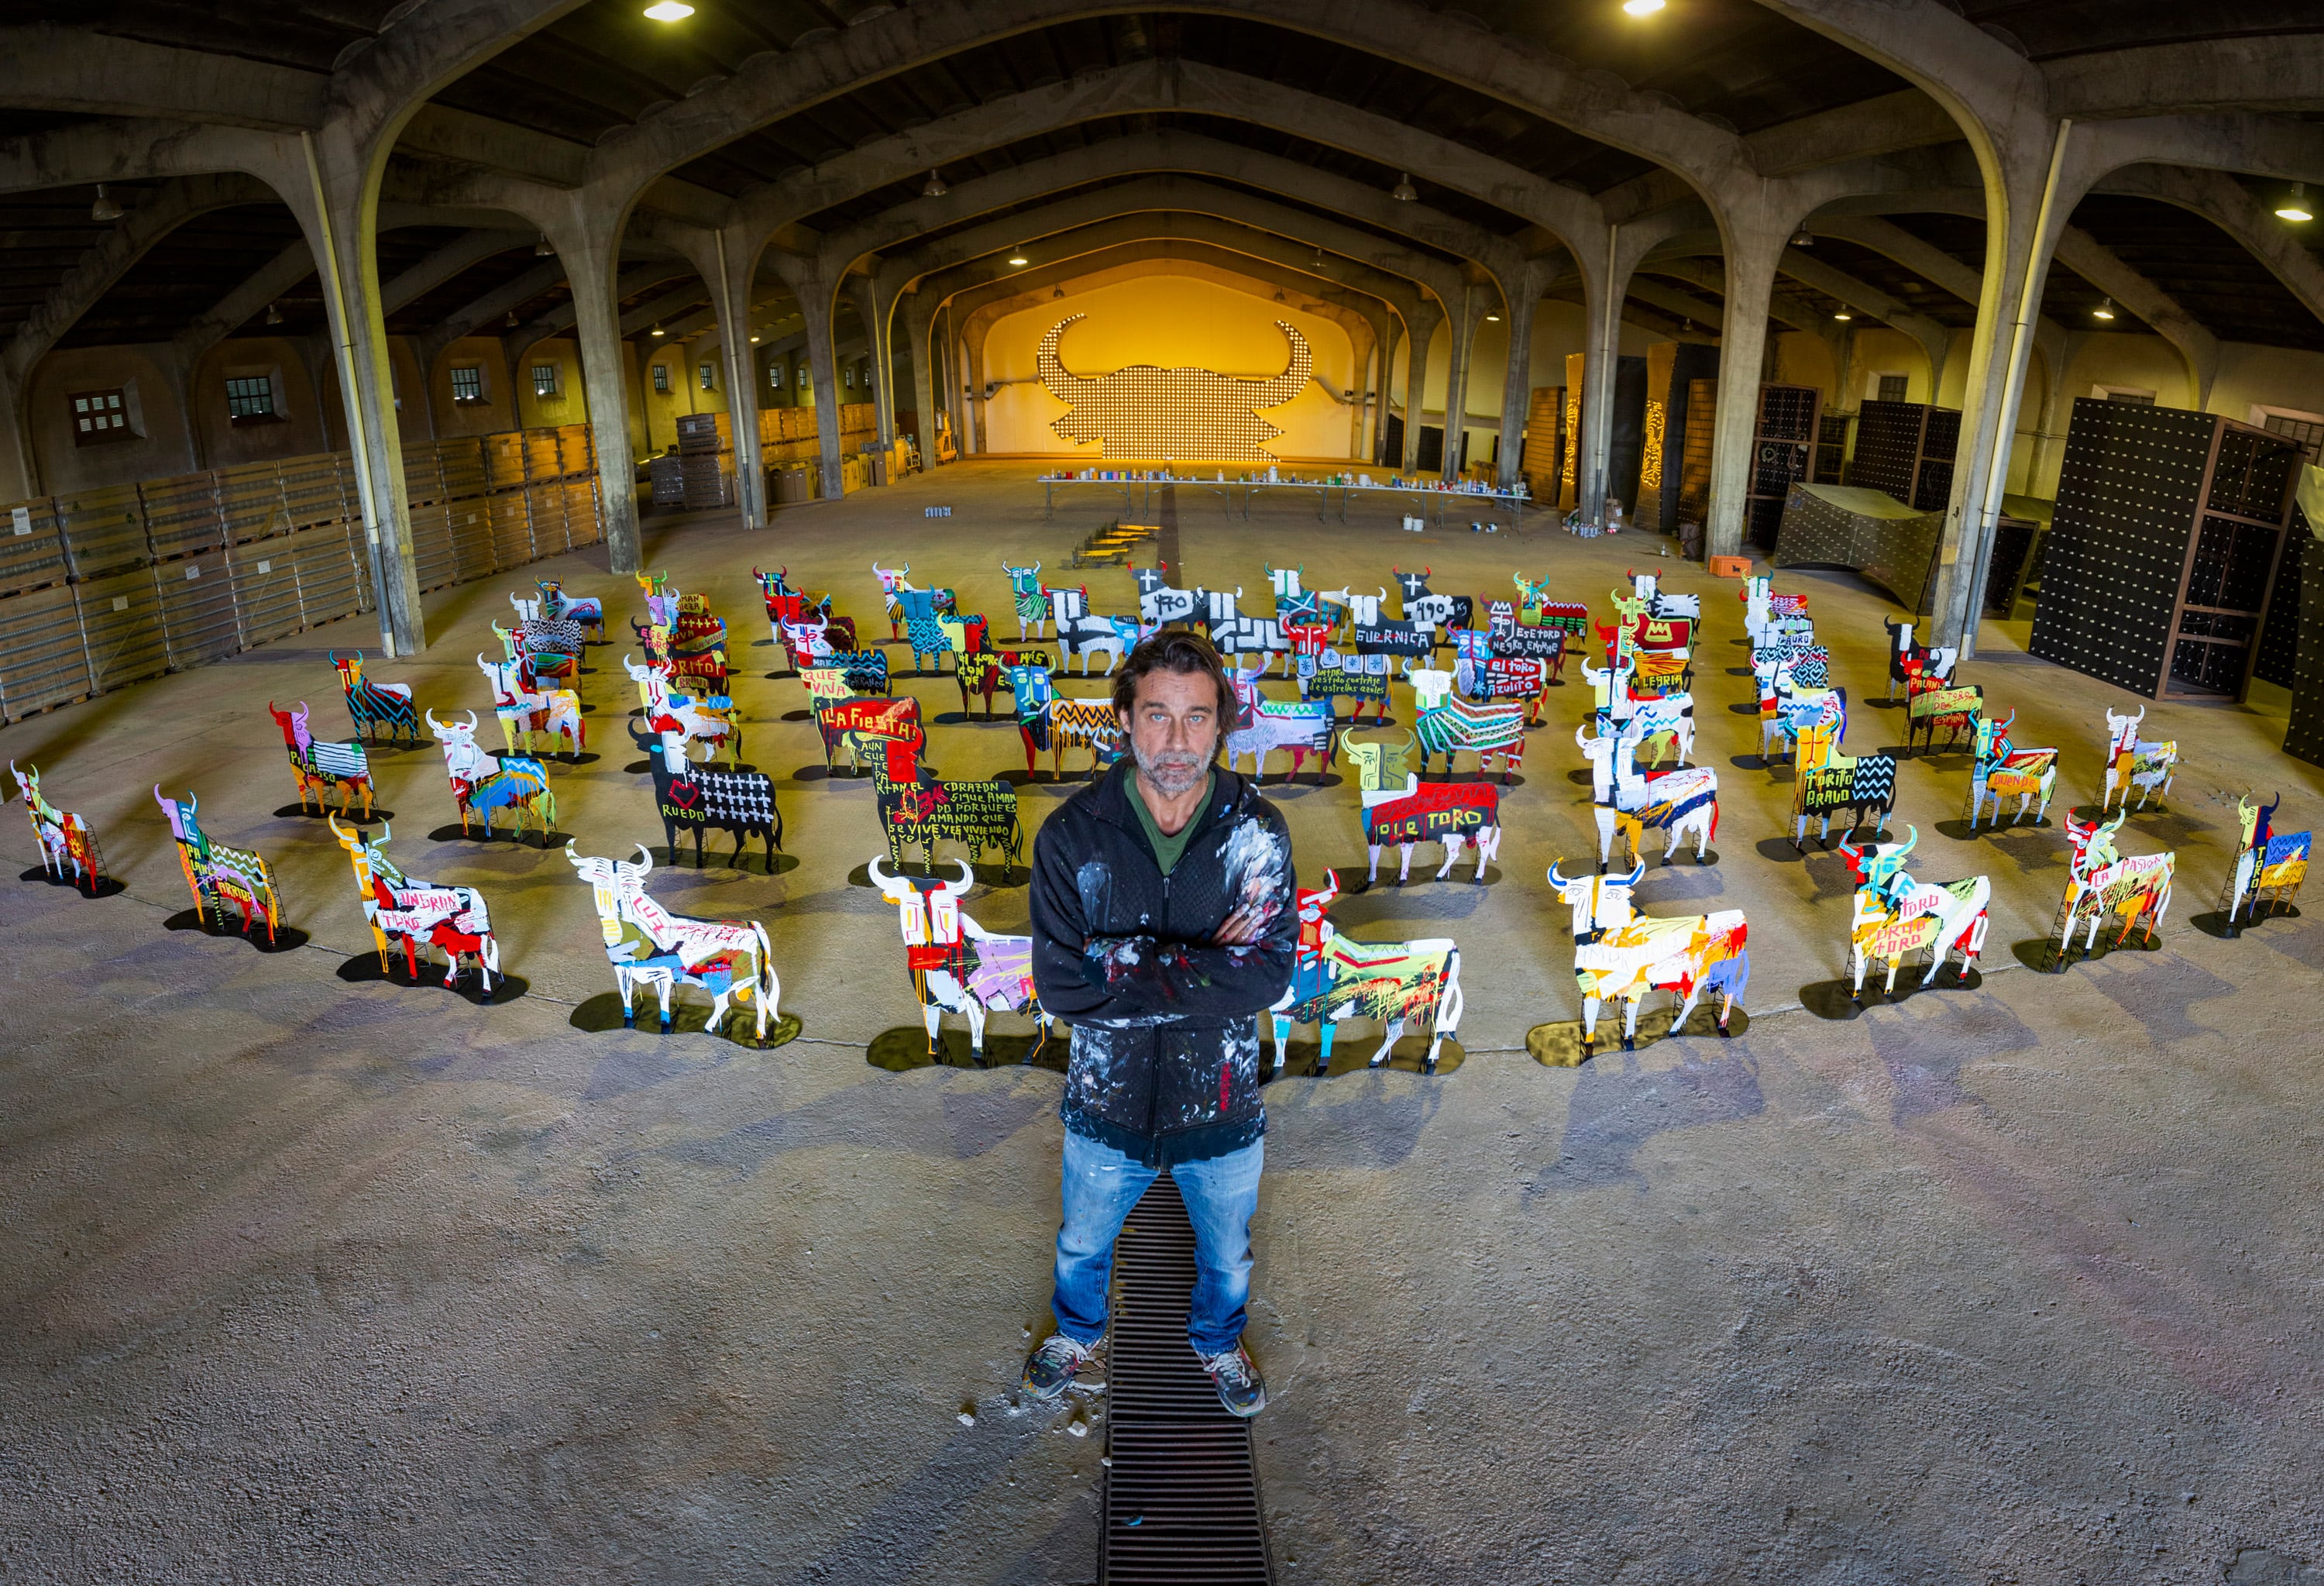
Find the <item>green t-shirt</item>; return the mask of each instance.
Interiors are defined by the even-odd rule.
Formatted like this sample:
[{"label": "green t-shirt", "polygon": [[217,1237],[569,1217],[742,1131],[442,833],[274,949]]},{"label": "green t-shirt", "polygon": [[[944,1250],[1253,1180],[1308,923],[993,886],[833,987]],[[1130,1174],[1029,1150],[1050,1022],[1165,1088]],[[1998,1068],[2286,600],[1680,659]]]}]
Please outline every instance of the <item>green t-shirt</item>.
[{"label": "green t-shirt", "polygon": [[1163,834],[1148,806],[1135,774],[1130,779],[1130,800],[1147,840],[1154,853],[1162,873],[1167,876],[1175,869],[1200,822],[1201,814],[1215,784],[1215,767],[1208,774],[1202,800],[1197,803],[1193,815],[1176,834]]}]

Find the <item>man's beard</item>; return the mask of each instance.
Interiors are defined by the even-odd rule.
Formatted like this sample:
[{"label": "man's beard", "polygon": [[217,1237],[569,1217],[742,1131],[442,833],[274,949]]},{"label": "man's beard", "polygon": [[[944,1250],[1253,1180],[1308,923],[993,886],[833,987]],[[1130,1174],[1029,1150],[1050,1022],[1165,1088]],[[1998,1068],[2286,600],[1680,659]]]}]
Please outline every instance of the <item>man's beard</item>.
[{"label": "man's beard", "polygon": [[1150,754],[1132,742],[1132,752],[1140,775],[1166,797],[1177,798],[1201,785],[1208,773],[1210,759],[1181,752]]}]

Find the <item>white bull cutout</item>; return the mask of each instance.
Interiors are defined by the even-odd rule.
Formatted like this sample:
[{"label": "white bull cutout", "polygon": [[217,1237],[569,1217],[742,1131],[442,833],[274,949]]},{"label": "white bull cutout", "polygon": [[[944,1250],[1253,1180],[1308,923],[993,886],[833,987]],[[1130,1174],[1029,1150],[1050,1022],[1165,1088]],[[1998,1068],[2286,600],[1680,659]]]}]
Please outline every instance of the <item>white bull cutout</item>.
[{"label": "white bull cutout", "polygon": [[963,1015],[968,1021],[973,1057],[978,1068],[987,1066],[983,1038],[989,1011],[1028,1012],[1037,1019],[1036,1038],[1020,1061],[1028,1065],[1045,1050],[1054,1027],[1054,1018],[1040,1008],[1030,974],[1031,937],[990,934],[958,906],[974,881],[969,863],[958,860],[958,880],[888,873],[876,855],[866,868],[885,899],[898,906],[908,967],[921,1010],[931,1059],[942,1059],[940,1020],[946,1012]]}]

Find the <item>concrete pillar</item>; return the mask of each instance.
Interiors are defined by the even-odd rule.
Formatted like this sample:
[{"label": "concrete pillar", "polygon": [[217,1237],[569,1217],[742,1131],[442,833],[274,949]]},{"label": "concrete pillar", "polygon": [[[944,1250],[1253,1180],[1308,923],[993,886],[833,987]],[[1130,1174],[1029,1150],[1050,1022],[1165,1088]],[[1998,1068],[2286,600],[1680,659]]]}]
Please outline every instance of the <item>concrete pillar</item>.
[{"label": "concrete pillar", "polygon": [[1582,285],[1585,327],[1580,437],[1568,438],[1567,445],[1579,447],[1575,474],[1576,508],[1583,522],[1601,523],[1610,466],[1612,401],[1619,345],[1621,310],[1638,249],[1624,246],[1619,226],[1610,230],[1607,259],[1577,258]]},{"label": "concrete pillar", "polygon": [[39,483],[27,433],[26,418],[22,395],[5,376],[0,376],[0,503],[20,502],[39,493]]},{"label": "concrete pillar", "polygon": [[308,180],[304,187],[286,183],[282,189],[307,237],[322,283],[364,515],[365,544],[383,648],[392,655],[412,655],[426,647],[424,617],[409,529],[409,511],[377,268],[376,191],[384,163],[356,145],[349,133],[336,124],[319,137],[301,136]]},{"label": "concrete pillar", "polygon": [[1382,456],[1395,353],[1405,338],[1405,327],[1400,316],[1389,319],[1386,335],[1381,343],[1372,417],[1366,454],[1367,458],[1376,464],[1388,466]]},{"label": "concrete pillar", "polygon": [[1952,495],[1938,554],[1931,624],[1938,643],[1956,645],[1964,659],[1974,654],[1991,547],[2028,362],[2033,351],[2041,287],[2070,212],[2098,174],[2089,161],[2075,161],[2070,125],[2063,125],[2052,147],[2022,151],[2014,161],[1999,151],[1999,181],[1988,177],[1987,264],[1961,406],[1962,417]]},{"label": "concrete pillar", "polygon": [[834,314],[837,299],[834,286],[810,279],[793,283],[803,310],[816,410],[824,498],[835,501],[844,497],[839,375],[835,355]]},{"label": "concrete pillar", "polygon": [[936,465],[936,392],[942,383],[941,373],[936,368],[931,346],[931,314],[924,294],[915,291],[905,294],[900,304],[905,350],[910,369],[914,395],[915,435],[923,468],[933,469]]},{"label": "concrete pillar", "polygon": [[1481,318],[1483,296],[1489,289],[1468,282],[1460,294],[1460,301],[1451,318],[1443,451],[1441,455],[1440,477],[1449,482],[1460,475],[1465,436],[1466,394],[1469,365],[1476,329]]},{"label": "concrete pillar", "polygon": [[1524,427],[1530,403],[1531,382],[1531,327],[1541,294],[1539,280],[1530,268],[1504,310],[1509,339],[1504,377],[1496,486],[1504,491],[1511,489],[1519,473],[1524,440]]},{"label": "concrete pillar", "polygon": [[1746,510],[1766,342],[1766,325],[1777,264],[1799,217],[1776,214],[1762,202],[1737,205],[1726,215],[1726,300],[1722,328],[1707,544],[1709,556],[1745,555]]},{"label": "concrete pillar", "polygon": [[[551,228],[547,235],[566,269],[573,298],[575,323],[596,460],[610,569],[616,576],[633,576],[642,568],[636,489],[636,458],[631,428],[625,368],[629,349],[620,333],[617,290],[618,237],[585,234],[582,226],[568,224]],[[641,378],[641,402],[650,385]]]},{"label": "concrete pillar", "polygon": [[883,446],[894,439],[894,410],[891,397],[893,355],[893,298],[884,299],[876,282],[870,276],[858,275],[849,278],[848,291],[864,327],[867,347],[866,369],[872,387],[877,437]]},{"label": "concrete pillar", "polygon": [[1411,327],[1407,361],[1401,471],[1406,475],[1416,474],[1420,429],[1429,350],[1436,328],[1445,318],[1444,308],[1432,300],[1424,300],[1418,321]]},{"label": "concrete pillar", "polygon": [[963,358],[967,373],[965,417],[973,432],[973,451],[981,456],[990,450],[984,389],[983,336],[979,330],[963,343]]},{"label": "concrete pillar", "polygon": [[727,401],[738,504],[745,529],[763,528],[768,521],[763,464],[759,435],[759,414],[762,400],[752,337],[752,281],[755,273],[755,255],[743,245],[739,232],[728,227],[716,233],[717,254],[706,277],[717,321],[728,385]]}]

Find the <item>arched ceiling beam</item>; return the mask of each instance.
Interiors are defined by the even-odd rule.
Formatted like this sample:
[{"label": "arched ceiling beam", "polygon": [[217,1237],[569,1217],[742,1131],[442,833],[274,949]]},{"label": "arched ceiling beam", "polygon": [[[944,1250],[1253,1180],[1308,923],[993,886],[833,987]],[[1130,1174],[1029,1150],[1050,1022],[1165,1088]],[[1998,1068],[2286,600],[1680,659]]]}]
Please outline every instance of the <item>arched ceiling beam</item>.
[{"label": "arched ceiling beam", "polygon": [[76,123],[46,132],[0,141],[0,195],[105,181],[151,180],[238,171],[265,178],[281,169],[281,140],[274,135],[244,127],[171,120],[123,118]]},{"label": "arched ceiling beam", "polygon": [[520,304],[564,282],[566,277],[563,264],[553,257],[467,303],[413,339],[422,369],[432,369],[435,358],[446,346],[512,312]]},{"label": "arched ceiling beam", "polygon": [[[569,332],[578,317],[575,302],[569,298],[508,334],[508,338],[521,355],[540,341]],[[615,279],[613,296],[617,302],[691,271],[688,266],[661,261],[624,269]]]},{"label": "arched ceiling beam", "polygon": [[1321,311],[1370,327],[1388,312],[1386,302],[1349,286],[1210,243],[1164,235],[1120,243],[1042,269],[964,288],[948,300],[955,314],[973,313],[985,303],[1020,296],[1034,304],[1048,290],[1103,275],[1130,264],[1174,263],[1198,265],[1208,271],[1231,274],[1321,304]]},{"label": "arched ceiling beam", "polygon": [[198,358],[291,288],[315,274],[314,260],[309,244],[302,239],[289,245],[171,339],[182,369],[191,371]]},{"label": "arched ceiling beam", "polygon": [[2211,39],[2113,50],[2068,57],[2043,67],[2052,113],[2080,119],[2186,114],[2221,110],[2303,112],[2324,108],[2324,35],[2312,32]]},{"label": "arched ceiling beam", "polygon": [[[1666,275],[1715,293],[1723,293],[1726,277],[1722,265],[1702,259],[1658,256],[1651,258],[1640,270]],[[1766,312],[1767,318],[1794,329],[1821,336],[1829,334],[1829,323],[1821,317],[1776,296],[1770,299]],[[1629,290],[1647,301],[1667,309],[1674,306],[1668,300],[1683,296],[1651,281],[1633,278]],[[1680,305],[1679,311],[1692,315],[1694,309]],[[1688,297],[1689,305],[1699,300]]]},{"label": "arched ceiling beam", "polygon": [[2150,198],[2170,203],[2207,218],[2251,252],[2319,321],[2324,323],[2324,263],[2266,210],[2242,184],[2219,172],[2139,164],[2115,172],[2094,190]]},{"label": "arched ceiling beam", "polygon": [[817,280],[836,281],[862,258],[975,215],[1022,204],[1093,181],[1164,171],[1209,176],[1305,199],[1477,263],[1514,292],[1525,259],[1514,243],[1416,202],[1398,202],[1388,194],[1285,160],[1202,137],[1159,129],[1078,149],[956,185],[943,199],[918,198],[829,237],[819,246],[814,273]]},{"label": "arched ceiling beam", "polygon": [[[1740,136],[1623,84],[1608,72],[1591,72],[1528,40],[1484,29],[1462,14],[1433,11],[1406,0],[1216,0],[1186,9],[1268,23],[1295,32],[1332,40],[1472,88],[1605,143],[1683,172],[1711,193],[1727,178],[1756,176]],[[1135,4],[1093,5],[1087,0],[925,0],[908,8],[873,15],[801,48],[755,57],[736,72],[642,123],[618,130],[591,151],[588,185],[628,207],[650,181],[717,149],[741,134],[876,80],[960,51],[1058,23],[1145,9]]]},{"label": "arched ceiling beam", "polygon": [[157,243],[185,222],[205,213],[238,205],[275,201],[273,190],[254,178],[239,173],[178,179],[145,196],[96,244],[86,251],[42,302],[35,307],[0,355],[0,386],[20,392],[32,366]]},{"label": "arched ceiling beam", "polygon": [[736,201],[736,223],[750,235],[765,236],[818,211],[915,174],[1015,142],[1108,117],[1178,111],[1214,115],[1275,128],[1399,169],[1423,171],[1430,180],[1533,222],[1563,241],[1582,245],[1602,235],[1604,222],[1594,199],[1459,143],[1345,104],[1224,69],[1176,60],[1154,58],[987,103],[844,153],[794,180],[770,184]]},{"label": "arched ceiling beam", "polygon": [[487,259],[534,240],[530,233],[496,228],[478,228],[468,231],[429,254],[383,285],[381,291],[382,314],[389,316]]},{"label": "arched ceiling beam", "polygon": [[[1126,214],[1047,237],[1042,250],[1056,262],[1034,268],[1071,271],[1078,259],[1130,243],[1154,241],[1204,247],[1252,261],[1253,267],[1273,267],[1317,284],[1305,290],[1320,290],[1331,283],[1384,303],[1409,326],[1419,315],[1419,291],[1410,280],[1342,256],[1332,259],[1319,276],[1305,249],[1272,232],[1209,216],[1144,212]],[[923,278],[916,290],[927,311],[932,312],[952,296],[992,281],[1022,277],[997,255],[985,255]]]},{"label": "arched ceiling beam", "polygon": [[0,102],[18,107],[100,115],[154,115],[278,131],[312,130],[323,124],[330,80],[324,75],[214,51],[178,48],[77,27],[39,23],[0,30]]},{"label": "arched ceiling beam", "polygon": [[[2060,228],[2054,260],[2105,292],[2150,327],[2181,355],[2200,408],[2218,371],[2218,338],[2159,287],[2080,229],[2067,224]],[[1949,213],[1981,219],[1987,215],[1982,193],[1936,191],[1893,198],[1879,202],[1887,212]]]},{"label": "arched ceiling beam", "polygon": [[[1951,338],[1950,328],[1914,310],[1910,306],[1874,286],[1820,261],[1805,249],[1786,247],[1779,265],[1781,272],[1911,337],[1928,353],[1932,368],[1941,369]],[[1814,327],[1821,335],[1829,327],[1821,323]]]},{"label": "arched ceiling beam", "polygon": [[952,235],[881,263],[879,276],[884,299],[921,276],[1032,238],[1046,236],[1118,215],[1151,211],[1176,211],[1208,215],[1312,244],[1425,285],[1448,306],[1460,302],[1465,279],[1456,265],[1397,245],[1375,235],[1254,195],[1173,174],[1156,176],[1079,194]]}]

